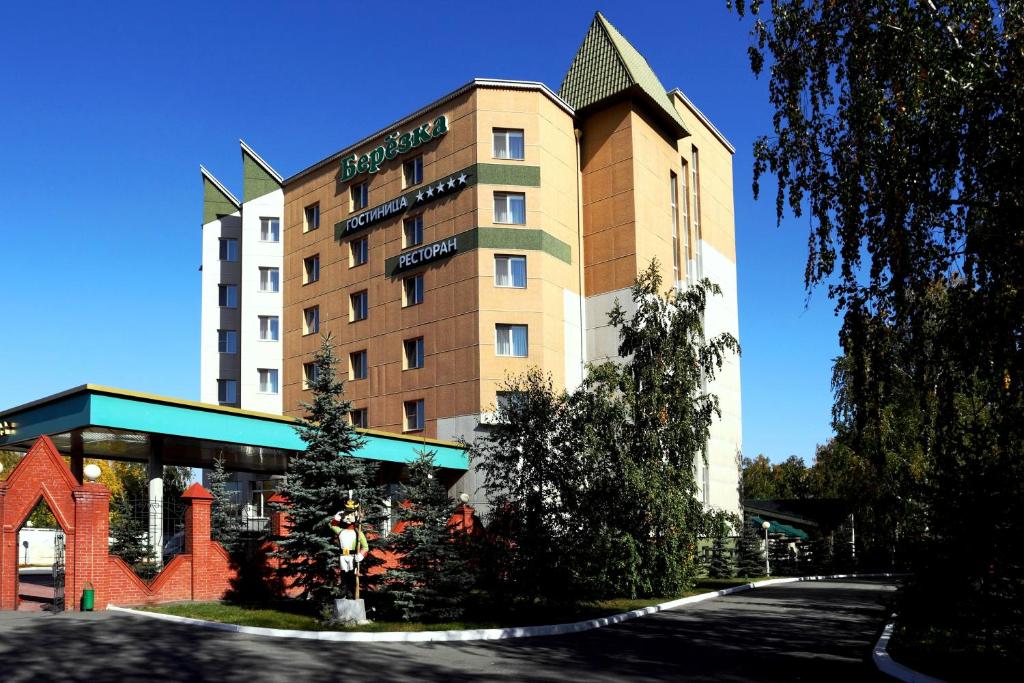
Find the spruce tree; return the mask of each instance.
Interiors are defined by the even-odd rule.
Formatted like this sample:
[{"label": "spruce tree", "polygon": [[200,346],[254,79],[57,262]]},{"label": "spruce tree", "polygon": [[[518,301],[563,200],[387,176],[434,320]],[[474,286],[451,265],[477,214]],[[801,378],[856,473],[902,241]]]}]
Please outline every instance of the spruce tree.
[{"label": "spruce tree", "polygon": [[394,607],[404,621],[447,621],[461,618],[473,580],[466,561],[466,534],[452,526],[451,519],[458,506],[448,495],[434,464],[435,451],[419,450],[417,459],[409,464],[408,479],[402,486],[394,504],[400,530],[389,537],[386,547],[398,556],[398,566],[388,572],[383,584],[384,590],[392,596]]},{"label": "spruce tree", "polygon": [[209,475],[209,490],[214,499],[211,508],[211,538],[218,542],[230,553],[234,553],[237,549],[237,545],[240,539],[241,531],[239,519],[237,512],[237,505],[232,499],[231,492],[227,485],[229,474],[225,469],[223,459],[217,458]]},{"label": "spruce tree", "polygon": [[313,402],[301,404],[306,412],[296,427],[300,437],[307,445],[305,450],[297,453],[289,460],[287,477],[279,492],[285,501],[275,507],[288,515],[286,534],[278,540],[275,555],[283,561],[279,572],[286,584],[299,590],[301,597],[315,601],[322,612],[328,608],[331,600],[341,593],[338,542],[329,527],[334,514],[340,510],[351,489],[356,500],[366,496],[365,488],[371,473],[368,463],[354,456],[364,442],[349,421],[350,404],[344,397],[344,383],[335,375],[338,361],[330,335],[326,335],[314,359],[316,370],[310,384],[313,394]]},{"label": "spruce tree", "polygon": [[707,514],[708,528],[708,534],[712,540],[711,555],[708,569],[708,573],[711,578],[729,578],[733,576],[733,561],[726,551],[726,544],[732,520],[730,515],[724,511],[712,510]]},{"label": "spruce tree", "polygon": [[760,529],[748,520],[742,526],[737,543],[737,553],[738,557],[737,576],[749,578],[764,576],[765,564]]}]

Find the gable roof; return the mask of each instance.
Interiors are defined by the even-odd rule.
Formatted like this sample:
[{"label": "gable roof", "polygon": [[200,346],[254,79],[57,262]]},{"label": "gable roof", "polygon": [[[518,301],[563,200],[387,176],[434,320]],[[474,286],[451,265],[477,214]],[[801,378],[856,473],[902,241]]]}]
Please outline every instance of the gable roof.
[{"label": "gable roof", "polygon": [[214,177],[204,166],[200,165],[200,169],[204,188],[203,213],[203,225],[219,219],[224,216],[233,214],[239,210],[241,206],[237,198]]},{"label": "gable roof", "polygon": [[248,145],[244,141],[240,140],[243,164],[243,201],[247,202],[270,193],[281,188],[283,180],[281,176]]},{"label": "gable roof", "polygon": [[652,106],[653,113],[679,138],[689,135],[684,123],[669,98],[666,90],[645,59],[629,42],[601,13],[597,12],[591,25],[564,78],[558,95],[579,112],[617,96],[637,96]]}]

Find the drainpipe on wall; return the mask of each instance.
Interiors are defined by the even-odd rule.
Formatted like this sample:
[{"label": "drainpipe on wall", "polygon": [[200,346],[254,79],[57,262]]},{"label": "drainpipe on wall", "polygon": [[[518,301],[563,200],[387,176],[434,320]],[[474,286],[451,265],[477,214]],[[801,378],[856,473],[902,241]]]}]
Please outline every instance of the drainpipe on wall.
[{"label": "drainpipe on wall", "polygon": [[587,352],[586,343],[585,311],[584,272],[583,241],[582,236],[582,179],[581,146],[582,130],[574,127],[574,135],[576,143],[577,203],[578,268],[579,294],[579,317],[581,344],[580,362],[581,382],[585,377]]}]

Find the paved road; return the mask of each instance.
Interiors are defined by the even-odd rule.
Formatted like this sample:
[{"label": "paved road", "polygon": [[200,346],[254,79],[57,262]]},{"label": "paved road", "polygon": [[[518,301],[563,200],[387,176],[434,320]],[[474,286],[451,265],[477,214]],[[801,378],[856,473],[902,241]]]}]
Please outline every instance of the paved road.
[{"label": "paved road", "polygon": [[409,681],[629,681],[825,681],[886,681],[870,665],[870,650],[886,616],[882,601],[893,586],[865,581],[799,583],[751,591],[571,636],[447,644],[360,644],[260,638],[200,629],[114,613],[60,614],[0,613],[0,677],[5,681],[245,681]]}]

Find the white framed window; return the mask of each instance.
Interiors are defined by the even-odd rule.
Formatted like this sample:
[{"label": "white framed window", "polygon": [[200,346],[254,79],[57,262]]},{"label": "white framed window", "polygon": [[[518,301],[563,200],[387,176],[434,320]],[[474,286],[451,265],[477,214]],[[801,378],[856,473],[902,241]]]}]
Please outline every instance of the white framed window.
[{"label": "white framed window", "polygon": [[320,278],[320,259],[318,254],[305,258],[303,262],[303,284],[309,284],[318,281]]},{"label": "white framed window", "polygon": [[350,363],[349,364],[349,380],[359,380],[366,379],[368,371],[367,358],[367,350],[361,350],[349,354]]},{"label": "white framed window", "polygon": [[368,428],[368,408],[354,408],[349,411],[350,422],[354,427],[361,428]]},{"label": "white framed window", "polygon": [[237,353],[238,348],[237,341],[238,341],[237,330],[222,329],[218,331],[218,349],[219,353],[226,353],[233,354]]},{"label": "white framed window", "polygon": [[320,321],[319,306],[312,306],[303,310],[303,334],[305,335],[319,333]]},{"label": "white framed window", "polygon": [[423,179],[423,158],[422,155],[409,160],[405,161],[403,165],[403,187],[407,188],[422,183]]},{"label": "white framed window", "polygon": [[368,262],[368,238],[364,237],[350,241],[350,268],[359,266]]},{"label": "white framed window", "polygon": [[424,353],[425,346],[423,337],[419,337],[412,339],[408,339],[403,342],[404,352],[404,369],[417,369],[423,367],[425,358]]},{"label": "white framed window", "polygon": [[421,214],[404,220],[403,227],[403,248],[408,248],[423,243],[423,215]]},{"label": "white framed window", "polygon": [[319,376],[319,366],[314,362],[303,363],[303,381],[302,386],[303,390],[308,390],[317,380]]},{"label": "white framed window", "polygon": [[[264,242],[280,242],[280,220],[276,217],[261,217],[260,240]],[[318,212],[317,214],[317,226],[318,224]]]},{"label": "white framed window", "polygon": [[218,403],[222,405],[229,405],[237,403],[238,393],[238,384],[237,380],[225,379],[217,379],[218,391]]},{"label": "white framed window", "polygon": [[681,258],[680,251],[680,239],[678,205],[678,185],[677,176],[674,172],[670,171],[670,183],[669,194],[671,218],[673,269],[673,285],[681,279],[681,275],[680,262]]},{"label": "white framed window", "polygon": [[525,225],[525,193],[501,192],[494,192],[494,222],[498,224],[506,224]]},{"label": "white framed window", "polygon": [[218,305],[222,307],[231,308],[237,308],[238,304],[238,289],[237,285],[223,284],[218,285]]},{"label": "white framed window", "polygon": [[258,316],[259,324],[259,339],[262,341],[279,341],[279,316]]},{"label": "white framed window", "polygon": [[508,324],[496,324],[496,355],[512,357],[526,357],[528,353],[528,325]]},{"label": "white framed window", "polygon": [[261,368],[257,370],[258,374],[258,390],[260,393],[277,394],[279,387],[278,383],[279,373],[278,369],[271,369]]},{"label": "white framed window", "polygon": [[274,480],[265,480],[263,481],[252,481],[251,486],[250,503],[252,515],[259,518],[268,518],[271,512],[271,507],[267,504],[276,491]]},{"label": "white framed window", "polygon": [[263,292],[276,293],[280,291],[280,273],[279,268],[273,267],[259,267],[259,291]]},{"label": "white framed window", "polygon": [[524,393],[519,391],[498,391],[496,394],[496,405],[500,412],[509,410],[512,405],[524,398]]},{"label": "white framed window", "polygon": [[350,295],[350,321],[354,322],[367,319],[368,313],[368,292],[365,290]]},{"label": "white framed window", "polygon": [[219,238],[219,260],[224,261],[237,262],[239,258],[239,254],[238,239],[234,238]]},{"label": "white framed window", "polygon": [[525,288],[527,285],[526,266],[526,256],[495,255],[495,286],[499,287],[518,288]]},{"label": "white framed window", "polygon": [[424,411],[424,399],[418,399],[404,402],[404,420],[403,431],[419,431],[424,429],[425,418]]},{"label": "white framed window", "polygon": [[700,177],[699,166],[699,153],[697,147],[692,147],[690,168],[691,174],[691,194],[692,198],[691,209],[691,218],[694,229],[695,254],[696,268],[695,277],[699,278],[703,277],[702,244],[701,209]]},{"label": "white framed window", "polygon": [[687,281],[690,275],[690,236],[689,205],[690,204],[688,179],[689,169],[688,164],[684,158],[682,161],[682,172],[680,176],[680,212],[681,216],[680,223],[682,258],[684,262]]},{"label": "white framed window", "polygon": [[493,157],[499,159],[524,160],[524,131],[521,129],[511,129],[493,128]]},{"label": "white framed window", "polygon": [[350,212],[358,211],[364,208],[368,205],[368,183],[365,182],[350,186]]},{"label": "white framed window", "polygon": [[304,212],[304,232],[315,230],[320,227],[320,211],[319,202],[305,207]]},{"label": "white framed window", "polygon": [[410,277],[403,279],[403,307],[411,306],[423,303],[424,299],[424,275],[421,273]]}]

